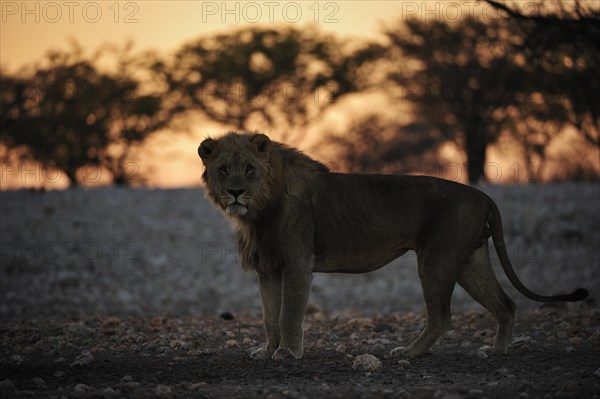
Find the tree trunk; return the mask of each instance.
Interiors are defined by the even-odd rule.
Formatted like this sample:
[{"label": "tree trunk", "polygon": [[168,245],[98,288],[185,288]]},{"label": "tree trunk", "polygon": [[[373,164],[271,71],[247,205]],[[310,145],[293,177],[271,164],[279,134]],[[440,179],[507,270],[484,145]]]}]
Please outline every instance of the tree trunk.
[{"label": "tree trunk", "polygon": [[487,143],[484,133],[480,131],[467,133],[465,136],[465,141],[467,158],[468,182],[475,185],[486,181],[485,171],[485,167]]},{"label": "tree trunk", "polygon": [[77,170],[77,168],[68,168],[64,171],[69,181],[69,187],[76,187],[79,185],[76,174]]}]

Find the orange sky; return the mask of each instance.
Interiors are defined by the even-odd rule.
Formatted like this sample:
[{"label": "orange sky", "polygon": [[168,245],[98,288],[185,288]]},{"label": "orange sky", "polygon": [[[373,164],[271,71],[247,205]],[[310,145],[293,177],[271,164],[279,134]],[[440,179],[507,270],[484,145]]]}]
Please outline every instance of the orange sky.
[{"label": "orange sky", "polygon": [[[40,60],[46,51],[57,48],[69,49],[69,39],[75,39],[86,49],[93,50],[104,43],[122,44],[129,40],[134,42],[138,50],[155,49],[168,53],[182,44],[203,34],[229,30],[250,24],[292,24],[302,26],[315,24],[325,31],[336,33],[349,39],[356,37],[378,38],[384,25],[414,16],[426,19],[457,20],[460,16],[471,15],[494,18],[498,15],[488,5],[473,1],[313,1],[198,1],[194,0],[88,1],[16,1],[0,0],[0,67],[11,73]],[[154,174],[153,186],[182,186],[197,185],[200,180],[200,162],[196,154],[197,143],[208,134],[214,134],[224,127],[208,123],[193,127],[191,135],[177,135],[169,131],[150,139],[149,147],[139,151],[137,163],[142,174]],[[31,183],[44,173],[26,173],[24,183],[23,173],[14,173],[14,167],[2,171],[2,188],[37,185]],[[50,188],[64,188],[64,178],[57,182],[42,178],[42,183]],[[520,2],[522,11],[533,2]],[[340,127],[339,121],[330,122],[331,126]],[[308,145],[304,149],[311,153]]]},{"label": "orange sky", "polygon": [[[0,0],[0,66],[12,70],[35,61],[48,49],[66,46],[68,39],[74,38],[87,48],[95,48],[104,42],[121,43],[131,38],[140,49],[153,48],[167,51],[174,49],[180,44],[201,34],[231,29],[246,24],[318,24],[322,29],[350,37],[355,36],[378,37],[382,23],[390,23],[404,17],[415,16],[427,19],[455,20],[458,16],[473,15],[493,18],[497,14],[489,6],[473,0],[455,1],[400,1],[396,0],[380,1],[357,0],[335,1],[246,1],[150,0],[128,1],[103,0],[95,1],[22,1]],[[525,1],[523,6],[532,5],[532,1]]]},{"label": "orange sky", "polygon": [[129,39],[133,40],[139,49],[154,48],[166,51],[174,49],[180,44],[201,34],[230,29],[246,24],[298,24],[317,23],[322,29],[348,35],[375,36],[381,21],[401,12],[402,4],[390,1],[345,1],[327,2],[305,1],[287,2],[267,1],[263,2],[231,1],[169,1],[165,0],[119,1],[9,1],[1,0],[0,54],[2,67],[12,70],[35,61],[48,49],[64,47],[69,39],[74,38],[88,48],[95,48],[104,42],[121,43]]}]

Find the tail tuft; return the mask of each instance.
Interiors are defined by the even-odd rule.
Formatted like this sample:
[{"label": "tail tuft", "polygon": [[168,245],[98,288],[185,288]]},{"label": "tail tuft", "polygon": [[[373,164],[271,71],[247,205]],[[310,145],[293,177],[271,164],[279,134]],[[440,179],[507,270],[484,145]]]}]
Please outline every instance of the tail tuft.
[{"label": "tail tuft", "polygon": [[583,288],[578,288],[572,293],[567,296],[569,297],[568,301],[574,301],[572,302],[581,301],[587,298],[589,294],[588,290],[587,290]]}]

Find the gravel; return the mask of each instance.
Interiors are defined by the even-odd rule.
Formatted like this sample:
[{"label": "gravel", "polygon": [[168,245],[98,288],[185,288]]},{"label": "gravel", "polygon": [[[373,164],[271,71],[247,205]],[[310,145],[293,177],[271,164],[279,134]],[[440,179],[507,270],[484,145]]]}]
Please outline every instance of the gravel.
[{"label": "gravel", "polygon": [[[69,317],[84,315],[135,316],[165,314],[190,315],[226,315],[233,317],[240,312],[261,310],[255,275],[241,271],[229,223],[204,197],[203,189],[133,189],[108,187],[104,188],[78,188],[61,191],[38,192],[25,190],[0,192],[0,231],[1,253],[0,280],[0,317],[4,320]],[[523,282],[533,290],[543,294],[571,291],[581,285],[590,291],[592,303],[600,294],[600,186],[596,184],[558,184],[560,185],[486,186],[482,189],[495,199],[503,215],[506,240],[514,267]],[[409,253],[381,270],[363,275],[315,274],[311,300],[316,306],[334,314],[350,307],[371,312],[422,311],[423,307],[414,253]],[[510,285],[492,253],[496,274],[511,297],[523,308],[539,306],[519,295]],[[454,311],[480,307],[458,286],[453,299]],[[89,332],[75,324],[68,334],[81,337]]]}]

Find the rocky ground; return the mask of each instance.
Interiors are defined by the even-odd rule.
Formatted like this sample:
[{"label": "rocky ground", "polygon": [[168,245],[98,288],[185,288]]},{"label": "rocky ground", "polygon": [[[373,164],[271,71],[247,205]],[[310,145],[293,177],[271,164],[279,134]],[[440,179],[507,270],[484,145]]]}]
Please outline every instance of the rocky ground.
[{"label": "rocky ground", "polygon": [[217,317],[175,317],[170,315],[137,318],[95,317],[55,321],[29,321],[0,324],[0,396],[5,397],[78,398],[105,397],[146,398],[151,397],[240,398],[370,398],[393,397],[446,399],[473,398],[600,398],[600,310],[579,304],[555,308],[549,307],[519,312],[513,342],[507,356],[493,355],[479,348],[492,343],[494,322],[484,311],[466,311],[454,316],[451,329],[429,354],[415,359],[389,358],[389,351],[397,345],[407,344],[416,337],[424,322],[423,314],[409,312],[372,316],[350,311],[333,316],[317,311],[307,316],[305,327],[306,354],[302,360],[253,360],[247,354],[264,340],[259,318],[257,314],[240,314],[229,320]]},{"label": "rocky ground", "polygon": [[[0,192],[0,319],[51,318],[84,315],[154,315],[166,312],[182,315],[200,315],[260,310],[258,290],[254,275],[242,272],[229,224],[205,198],[202,189],[153,190],[108,187],[45,192]],[[517,186],[486,186],[482,189],[495,199],[502,213],[508,251],[517,273],[527,286],[542,294],[569,292],[583,284],[595,299],[600,297],[600,187],[597,183]],[[410,252],[383,269],[363,275],[315,274],[310,300],[328,311],[356,308],[371,312],[423,311],[423,306],[414,253]],[[537,305],[512,289],[492,252],[492,260],[499,280],[521,309]],[[454,309],[467,309],[477,306],[462,289],[456,288],[452,303]]]},{"label": "rocky ground", "polygon": [[[570,291],[583,285],[591,294],[585,303],[546,308],[521,296],[511,287],[493,255],[496,276],[519,307],[513,343],[507,356],[494,356],[478,349],[492,343],[494,321],[458,287],[453,295],[453,327],[429,355],[415,359],[388,358],[390,349],[412,342],[424,325],[424,314],[414,255],[408,254],[382,270],[364,275],[314,275],[311,312],[306,321],[306,355],[302,360],[254,361],[247,354],[263,342],[259,297],[254,275],[241,272],[230,228],[220,214],[204,199],[202,189],[165,190],[100,188],[44,192],[0,192],[0,397],[99,397],[330,398],[367,398],[396,397],[446,399],[461,398],[599,398],[600,388],[600,235],[600,187],[596,184],[483,187],[497,202],[502,213],[509,254],[517,272],[526,285],[544,295]],[[232,321],[218,316],[225,312],[233,313]]]}]

